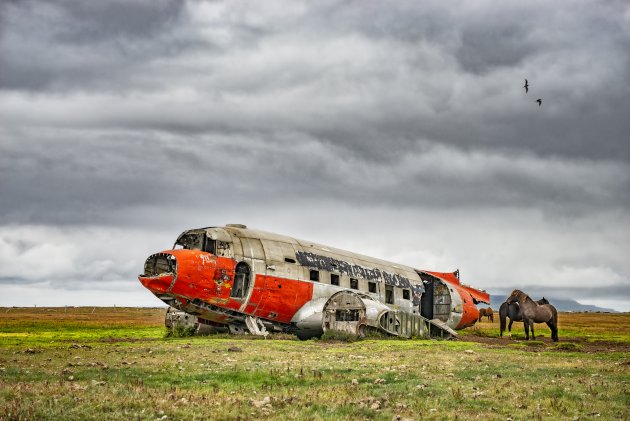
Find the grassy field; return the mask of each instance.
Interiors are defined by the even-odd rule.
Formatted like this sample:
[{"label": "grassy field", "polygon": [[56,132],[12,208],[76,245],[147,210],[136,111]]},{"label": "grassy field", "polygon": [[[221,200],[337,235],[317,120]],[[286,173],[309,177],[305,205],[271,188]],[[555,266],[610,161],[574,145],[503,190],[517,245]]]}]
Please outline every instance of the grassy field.
[{"label": "grassy field", "polygon": [[523,335],[522,323],[515,324],[512,338],[498,338],[498,319],[463,331],[460,341],[365,340],[356,342],[300,341],[285,335],[266,340],[249,337],[210,336],[181,339],[164,338],[163,309],[111,308],[0,309],[0,419],[130,419],[151,420],[342,419],[527,420],[630,419],[630,314],[560,314],[560,344],[551,343],[547,326],[537,325],[538,340],[527,343],[518,339]]}]

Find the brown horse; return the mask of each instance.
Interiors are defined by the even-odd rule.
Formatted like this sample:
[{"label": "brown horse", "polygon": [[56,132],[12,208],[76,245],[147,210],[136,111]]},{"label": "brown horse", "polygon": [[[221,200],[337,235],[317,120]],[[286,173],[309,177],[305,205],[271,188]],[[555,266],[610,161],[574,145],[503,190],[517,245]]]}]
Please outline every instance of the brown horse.
[{"label": "brown horse", "polygon": [[514,290],[506,301],[508,304],[518,302],[520,307],[523,319],[525,332],[526,336],[526,340],[529,340],[529,329],[531,328],[533,341],[535,339],[534,330],[534,323],[546,323],[552,331],[552,341],[558,342],[557,311],[551,304],[543,304],[541,305],[534,301],[526,294],[519,290]]},{"label": "brown horse", "polygon": [[[511,328],[514,321],[523,321],[522,316],[520,308],[518,302],[511,303],[503,302],[499,309],[500,335],[502,338],[503,333],[506,329],[506,322],[508,317],[510,320],[509,325],[507,325],[507,329],[511,336]],[[548,300],[544,296],[542,299],[535,301],[539,304],[549,304]]]},{"label": "brown horse", "polygon": [[479,309],[479,316],[478,321],[481,322],[483,316],[487,317],[490,322],[494,322],[494,314],[492,308],[489,307],[485,308]]}]

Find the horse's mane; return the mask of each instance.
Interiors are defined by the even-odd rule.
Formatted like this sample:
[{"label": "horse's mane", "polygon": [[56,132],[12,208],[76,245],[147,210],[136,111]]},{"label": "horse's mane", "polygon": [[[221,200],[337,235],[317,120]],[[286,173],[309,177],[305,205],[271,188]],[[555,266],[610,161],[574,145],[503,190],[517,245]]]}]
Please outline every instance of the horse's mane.
[{"label": "horse's mane", "polygon": [[524,292],[520,290],[516,290],[512,293],[517,292],[519,296],[521,296],[519,295],[525,296],[525,302],[530,301],[536,304],[538,304],[537,302],[532,299],[529,295]]},{"label": "horse's mane", "polygon": [[523,294],[524,294],[526,298],[525,300],[526,302],[529,301],[539,305],[536,301],[533,300],[530,296],[523,292]]},{"label": "horse's mane", "polygon": [[[525,302],[529,301],[533,302],[539,306],[547,304],[550,304],[548,300],[547,300],[543,297],[542,299],[537,301],[532,299],[530,296],[525,293],[521,291],[525,296],[526,297]],[[516,304],[518,304],[517,302]]]}]

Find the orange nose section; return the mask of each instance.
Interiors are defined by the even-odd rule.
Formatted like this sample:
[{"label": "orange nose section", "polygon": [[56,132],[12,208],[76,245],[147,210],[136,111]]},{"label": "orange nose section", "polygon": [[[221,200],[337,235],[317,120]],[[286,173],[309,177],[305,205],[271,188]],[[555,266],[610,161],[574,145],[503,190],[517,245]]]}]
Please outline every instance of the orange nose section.
[{"label": "orange nose section", "polygon": [[144,273],[138,277],[141,283],[148,289],[155,294],[162,294],[167,292],[170,288],[177,274],[177,260],[172,254],[166,253],[157,253],[150,256],[145,262]]},{"label": "orange nose section", "polygon": [[195,299],[208,300],[216,297],[223,289],[219,287],[223,284],[215,282],[216,277],[221,275],[217,271],[217,257],[209,253],[198,250],[179,249],[168,251],[177,261],[177,271],[176,278],[169,290],[169,294],[175,295],[187,299]]},{"label": "orange nose section", "polygon": [[139,280],[145,287],[158,296],[165,294],[186,299],[199,299],[204,300],[219,299],[226,301],[229,297],[232,280],[234,276],[234,264],[233,259],[222,258],[218,264],[217,257],[209,253],[198,250],[179,249],[165,251],[151,255],[145,262],[144,274],[139,275]]},{"label": "orange nose section", "polygon": [[167,292],[174,278],[174,274],[164,274],[156,276],[147,276],[141,275],[138,277],[140,281],[143,285],[145,287],[155,294],[162,294]]}]

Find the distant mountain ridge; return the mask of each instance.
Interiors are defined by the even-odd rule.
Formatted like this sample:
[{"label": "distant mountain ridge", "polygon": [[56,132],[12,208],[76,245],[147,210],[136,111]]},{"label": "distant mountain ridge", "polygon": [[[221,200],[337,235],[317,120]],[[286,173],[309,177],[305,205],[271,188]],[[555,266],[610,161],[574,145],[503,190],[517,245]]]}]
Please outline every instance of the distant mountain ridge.
[{"label": "distant mountain ridge", "polygon": [[[547,300],[559,311],[590,312],[609,312],[616,313],[617,311],[613,309],[599,307],[594,305],[585,305],[570,299],[562,299],[549,296],[546,296]],[[509,294],[491,294],[491,303],[490,305],[493,309],[498,310],[500,306],[507,298]],[[531,297],[535,299],[539,299],[543,297]]]}]

